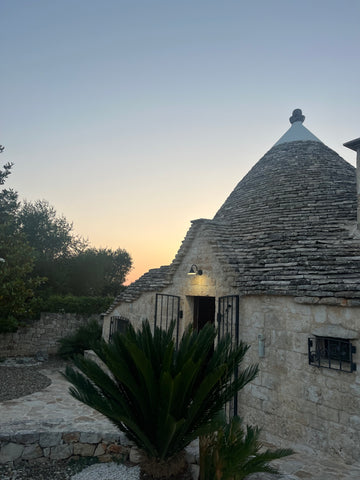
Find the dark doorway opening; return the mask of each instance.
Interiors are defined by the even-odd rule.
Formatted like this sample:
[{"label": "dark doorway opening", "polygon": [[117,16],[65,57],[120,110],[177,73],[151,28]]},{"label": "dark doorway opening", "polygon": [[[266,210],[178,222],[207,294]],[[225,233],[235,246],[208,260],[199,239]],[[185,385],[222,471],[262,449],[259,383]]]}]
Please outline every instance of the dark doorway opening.
[{"label": "dark doorway opening", "polygon": [[215,320],[215,297],[196,296],[194,299],[194,328],[199,331],[203,328],[205,324],[209,322],[214,324]]}]

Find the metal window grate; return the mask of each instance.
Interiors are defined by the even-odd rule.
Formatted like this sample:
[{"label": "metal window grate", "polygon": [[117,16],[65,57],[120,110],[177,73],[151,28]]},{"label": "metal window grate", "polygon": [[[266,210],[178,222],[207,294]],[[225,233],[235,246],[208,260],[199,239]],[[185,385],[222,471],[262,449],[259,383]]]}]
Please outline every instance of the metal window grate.
[{"label": "metal window grate", "polygon": [[356,371],[356,363],[353,362],[353,356],[356,352],[356,347],[352,345],[349,340],[330,337],[316,336],[308,339],[308,357],[310,365],[320,368],[326,368],[343,371],[349,373]]},{"label": "metal window grate", "polygon": [[127,327],[129,324],[129,319],[123,316],[112,316],[110,320],[110,326],[109,341],[111,341],[113,336],[116,332],[123,333],[125,332]]}]

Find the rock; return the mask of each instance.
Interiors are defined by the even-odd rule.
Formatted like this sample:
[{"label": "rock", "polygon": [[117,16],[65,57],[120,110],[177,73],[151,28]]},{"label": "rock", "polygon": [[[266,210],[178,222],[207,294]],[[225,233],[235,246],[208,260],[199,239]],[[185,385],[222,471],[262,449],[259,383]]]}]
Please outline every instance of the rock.
[{"label": "rock", "polygon": [[39,443],[41,447],[50,447],[55,446],[60,444],[61,440],[61,433],[57,432],[43,432],[45,433],[40,433],[40,436]]},{"label": "rock", "polygon": [[96,444],[100,442],[102,438],[101,435],[101,434],[94,432],[82,432],[80,435],[80,442],[83,443],[87,443]]},{"label": "rock", "polygon": [[83,443],[75,443],[74,446],[74,455],[87,456],[92,456],[94,453],[95,449],[95,445],[91,444]]},{"label": "rock", "polygon": [[22,454],[22,459],[27,460],[29,460],[42,457],[43,453],[43,452],[42,448],[38,445],[36,444],[32,444],[28,446],[25,446],[24,450]]},{"label": "rock", "polygon": [[64,459],[68,458],[73,455],[73,446],[71,445],[64,444],[62,445],[58,445],[51,448],[50,457],[51,459],[56,460]]},{"label": "rock", "polygon": [[0,463],[5,463],[13,461],[21,457],[25,447],[22,445],[10,442],[2,447],[0,451]]},{"label": "rock", "polygon": [[106,443],[99,443],[97,447],[96,447],[94,452],[94,456],[100,456],[104,455],[106,451],[107,445]]},{"label": "rock", "polygon": [[73,432],[69,433],[64,433],[62,436],[63,441],[68,444],[78,442],[80,438],[80,432]]},{"label": "rock", "polygon": [[16,443],[27,444],[32,444],[38,442],[40,437],[39,433],[35,432],[24,432],[22,433],[21,431],[16,433],[17,434],[12,437],[12,440],[16,441]]},{"label": "rock", "polygon": [[142,456],[140,451],[137,447],[133,447],[130,449],[129,458],[130,462],[137,464],[141,462]]}]

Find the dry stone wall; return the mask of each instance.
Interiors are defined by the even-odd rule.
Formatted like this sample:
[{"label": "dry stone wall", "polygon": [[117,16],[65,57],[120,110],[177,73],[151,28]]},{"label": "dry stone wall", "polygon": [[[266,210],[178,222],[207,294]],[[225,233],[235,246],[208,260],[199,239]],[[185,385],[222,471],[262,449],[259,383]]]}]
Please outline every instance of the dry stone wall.
[{"label": "dry stone wall", "polygon": [[17,332],[13,333],[0,333],[0,357],[33,356],[39,353],[47,355],[51,355],[56,353],[58,348],[58,340],[63,337],[73,333],[81,326],[85,324],[91,319],[95,319],[101,322],[100,315],[83,316],[76,314],[42,313],[40,319],[32,322],[25,326],[19,328]]},{"label": "dry stone wall", "polygon": [[[121,432],[117,434],[109,433],[70,431],[35,431],[13,432],[15,433],[0,433],[0,464],[10,464],[15,465],[22,461],[41,461],[45,459],[54,460],[77,460],[83,457],[96,457],[101,462],[118,461],[122,462],[129,461],[135,464],[140,462],[141,456],[138,448]],[[192,471],[197,473],[193,478],[198,478],[199,449],[197,441],[193,441],[186,449],[186,459],[190,466]]]},{"label": "dry stone wall", "polygon": [[128,460],[131,446],[123,434],[106,434],[95,432],[85,432],[73,431],[63,432],[59,431],[44,432],[31,431],[11,434],[7,433],[0,433],[0,463],[16,463],[23,460],[31,461],[46,458],[51,460],[74,459],[93,456],[104,462],[117,459],[122,461]]}]

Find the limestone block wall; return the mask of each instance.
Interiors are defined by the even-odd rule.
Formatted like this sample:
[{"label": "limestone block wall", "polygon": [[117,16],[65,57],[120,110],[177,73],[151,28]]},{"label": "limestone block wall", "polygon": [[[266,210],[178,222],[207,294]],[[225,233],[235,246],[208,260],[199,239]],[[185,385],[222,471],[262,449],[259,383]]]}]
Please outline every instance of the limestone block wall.
[{"label": "limestone block wall", "polygon": [[[323,305],[308,305],[300,303],[290,297],[253,297],[242,297],[240,304],[240,337],[251,346],[246,359],[246,363],[260,363],[260,374],[241,394],[239,403],[240,413],[248,423],[262,427],[265,440],[280,446],[291,446],[298,451],[313,453],[323,452],[339,455],[346,461],[358,460],[360,453],[360,376],[358,372],[349,373],[311,366],[308,362],[308,338],[315,331],[341,329],[360,332],[359,324],[360,308],[335,307]],[[265,357],[259,359],[258,348],[258,335],[265,337]],[[353,360],[359,364],[360,360],[360,346],[359,339],[353,339],[352,343],[358,348]]]},{"label": "limestone block wall", "polygon": [[91,319],[95,319],[101,322],[100,315],[84,316],[76,314],[42,313],[40,319],[32,322],[25,326],[19,328],[17,332],[13,333],[0,333],[0,357],[31,356],[35,355],[39,352],[50,355],[56,353],[58,348],[58,340],[63,337],[73,333],[82,325],[86,324]]},{"label": "limestone block wall", "polygon": [[[231,278],[225,268],[220,263],[214,255],[214,250],[205,236],[201,236],[201,230],[198,235],[193,241],[191,250],[186,253],[174,276],[172,285],[164,290],[165,293],[181,296],[181,308],[183,311],[183,325],[184,327],[193,322],[193,297],[200,296],[218,297],[232,293]],[[202,275],[187,275],[192,264],[196,264],[198,268],[202,270]]]},{"label": "limestone block wall", "polygon": [[122,316],[128,319],[135,328],[139,328],[142,322],[147,319],[152,326],[154,322],[155,306],[155,296],[156,292],[149,292],[142,295],[133,302],[124,302],[116,306],[116,308],[108,315],[104,316],[103,327],[103,338],[107,340],[109,339],[111,317]]},{"label": "limestone block wall", "polygon": [[[193,297],[198,296],[208,296],[217,297],[230,294],[229,290],[234,280],[227,269],[223,267],[214,255],[212,247],[206,237],[201,235],[201,228],[192,242],[191,249],[182,257],[181,262],[176,269],[176,273],[173,278],[172,284],[165,288],[158,290],[152,285],[148,285],[150,290],[141,294],[141,296],[132,302],[123,302],[118,304],[112,312],[104,317],[103,332],[103,337],[108,340],[110,329],[110,321],[112,316],[123,316],[129,319],[135,327],[139,327],[144,319],[148,319],[153,325],[155,312],[155,303],[156,293],[180,296],[180,308],[183,313],[180,326],[180,335],[188,324],[193,322]],[[204,271],[202,275],[189,276],[188,273],[192,264],[195,264]]]}]

